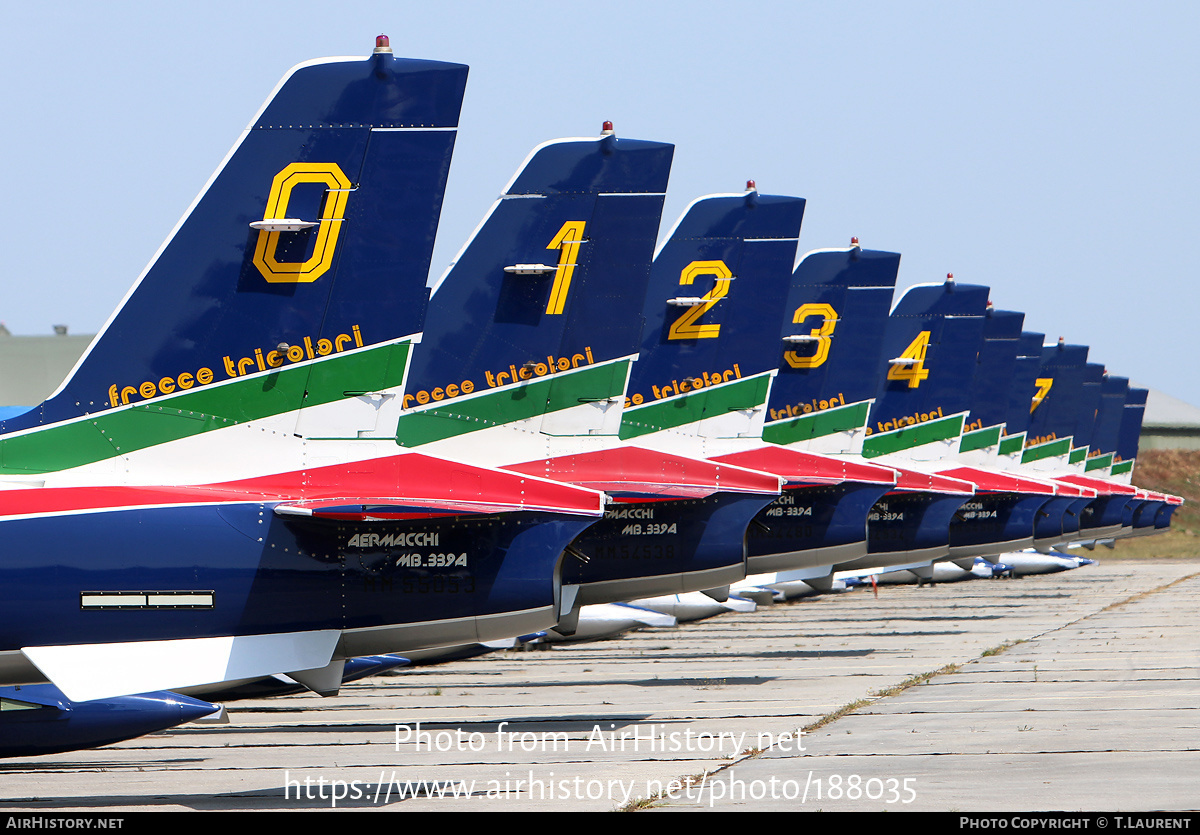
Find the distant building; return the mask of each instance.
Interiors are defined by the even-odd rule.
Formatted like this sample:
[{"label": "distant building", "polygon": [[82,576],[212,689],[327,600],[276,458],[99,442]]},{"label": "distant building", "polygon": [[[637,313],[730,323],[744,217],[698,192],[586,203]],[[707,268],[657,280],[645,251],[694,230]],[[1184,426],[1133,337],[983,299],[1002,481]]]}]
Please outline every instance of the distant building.
[{"label": "distant building", "polygon": [[36,406],[46,399],[61,383],[92,340],[94,335],[68,335],[66,326],[55,326],[56,335],[38,336],[13,336],[5,330],[0,335],[0,406]]},{"label": "distant building", "polygon": [[1176,449],[1195,450],[1200,449],[1200,408],[1187,403],[1157,390],[1149,389],[1139,444],[1140,451],[1151,449]]}]

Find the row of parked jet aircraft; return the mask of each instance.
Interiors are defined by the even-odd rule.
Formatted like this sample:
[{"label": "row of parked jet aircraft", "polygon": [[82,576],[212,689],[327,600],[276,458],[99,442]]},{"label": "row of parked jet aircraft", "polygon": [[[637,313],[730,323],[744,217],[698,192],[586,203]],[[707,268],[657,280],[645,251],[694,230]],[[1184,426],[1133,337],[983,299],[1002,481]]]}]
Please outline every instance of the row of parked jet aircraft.
[{"label": "row of parked jet aircraft", "polygon": [[[551,141],[534,148],[431,293],[426,280],[467,76],[465,65],[396,58],[382,36],[369,58],[305,62],[284,78],[61,387],[38,407],[0,423],[0,596],[0,684],[31,722],[41,702],[63,705],[286,673],[321,694],[337,691],[347,659],[574,628],[580,606],[703,589],[716,596],[750,574],[763,586],[800,580],[821,589],[837,571],[903,567],[929,573],[933,563],[1160,530],[1180,500],[1129,486],[1146,392],[1086,361],[1089,349],[1023,331],[1023,314],[992,308],[987,287],[947,281],[913,287],[892,303],[900,255],[851,245],[796,255],[805,200],[747,190],[695,199],[655,250],[674,146],[615,135]],[[64,694],[37,701],[33,685],[50,682]]]}]

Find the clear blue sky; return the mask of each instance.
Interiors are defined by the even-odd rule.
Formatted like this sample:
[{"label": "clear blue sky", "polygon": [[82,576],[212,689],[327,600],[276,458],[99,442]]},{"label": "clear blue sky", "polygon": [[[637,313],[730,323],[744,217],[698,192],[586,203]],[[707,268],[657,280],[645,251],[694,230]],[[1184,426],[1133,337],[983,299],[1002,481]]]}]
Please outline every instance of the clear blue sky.
[{"label": "clear blue sky", "polygon": [[6,129],[0,135],[9,197],[0,204],[5,262],[0,317],[15,334],[48,333],[56,322],[90,333],[102,324],[281,75],[297,62],[321,56],[367,54],[377,33],[388,33],[398,54],[467,63],[471,72],[433,270],[438,275],[531,147],[555,136],[592,135],[610,118],[620,134],[677,144],[663,228],[697,195],[738,189],[752,177],[763,191],[809,198],[801,250],[844,245],[856,234],[865,246],[902,252],[901,287],[945,277],[990,285],[997,306],[1026,311],[1026,327],[1092,346],[1091,358],[1137,381],[1199,405],[1200,294],[1189,249],[1200,219],[1197,157],[1200,3],[949,3],[509,2],[371,3],[262,2],[21,4],[8,0],[0,33],[0,93]]}]

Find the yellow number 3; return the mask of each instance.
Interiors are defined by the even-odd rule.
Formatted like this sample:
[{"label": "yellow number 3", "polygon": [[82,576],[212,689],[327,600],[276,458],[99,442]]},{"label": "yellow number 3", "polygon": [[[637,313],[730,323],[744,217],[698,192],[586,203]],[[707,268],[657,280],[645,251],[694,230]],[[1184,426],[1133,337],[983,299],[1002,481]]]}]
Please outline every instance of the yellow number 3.
[{"label": "yellow number 3", "polygon": [[799,369],[814,369],[825,363],[828,358],[831,345],[831,338],[838,320],[838,315],[831,305],[823,303],[807,303],[797,308],[792,323],[799,324],[809,317],[822,316],[824,321],[820,327],[811,329],[808,341],[816,342],[816,350],[811,356],[802,356],[795,351],[786,351],[784,357],[789,366]]}]

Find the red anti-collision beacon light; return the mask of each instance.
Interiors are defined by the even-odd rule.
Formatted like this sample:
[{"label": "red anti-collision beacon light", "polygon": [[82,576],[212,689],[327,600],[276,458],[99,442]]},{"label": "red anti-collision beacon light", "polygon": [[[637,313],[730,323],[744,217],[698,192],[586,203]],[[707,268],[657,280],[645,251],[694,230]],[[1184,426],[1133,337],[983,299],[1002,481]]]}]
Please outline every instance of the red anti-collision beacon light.
[{"label": "red anti-collision beacon light", "polygon": [[613,122],[607,120],[602,123],[602,135],[611,135],[615,134]]},{"label": "red anti-collision beacon light", "polygon": [[374,53],[391,53],[390,40],[388,36],[380,33],[376,38],[375,48]]},{"label": "red anti-collision beacon light", "polygon": [[851,247],[860,247],[860,239],[856,236],[851,237]]},{"label": "red anti-collision beacon light", "polygon": [[757,189],[755,180],[747,180],[746,185],[746,191],[756,191]]}]

